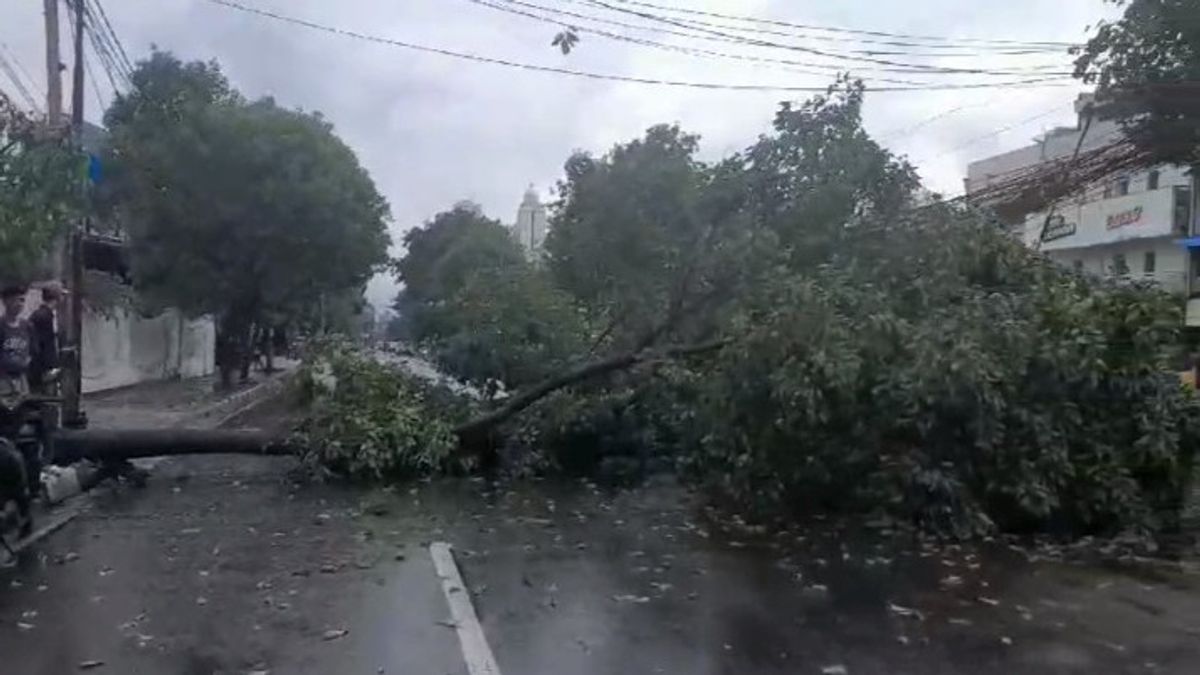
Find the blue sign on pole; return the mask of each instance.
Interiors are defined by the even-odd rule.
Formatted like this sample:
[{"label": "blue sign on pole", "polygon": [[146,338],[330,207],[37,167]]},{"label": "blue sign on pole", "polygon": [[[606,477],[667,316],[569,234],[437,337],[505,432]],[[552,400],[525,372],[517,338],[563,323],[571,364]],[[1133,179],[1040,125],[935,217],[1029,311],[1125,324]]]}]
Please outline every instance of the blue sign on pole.
[{"label": "blue sign on pole", "polygon": [[101,161],[97,156],[89,153],[88,158],[88,178],[93,185],[98,184],[102,179],[103,175]]}]

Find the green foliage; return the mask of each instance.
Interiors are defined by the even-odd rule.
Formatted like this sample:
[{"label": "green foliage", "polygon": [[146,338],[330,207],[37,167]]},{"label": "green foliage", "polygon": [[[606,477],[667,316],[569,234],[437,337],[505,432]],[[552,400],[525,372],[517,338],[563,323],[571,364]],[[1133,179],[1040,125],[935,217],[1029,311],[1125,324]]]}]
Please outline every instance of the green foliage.
[{"label": "green foliage", "polygon": [[579,37],[573,28],[569,28],[556,34],[552,40],[551,45],[559,48],[563,55],[568,55],[579,42]]},{"label": "green foliage", "polygon": [[880,511],[960,534],[991,527],[1106,533],[1129,525],[1154,529],[1172,525],[1198,437],[1194,419],[1200,408],[1167,366],[1182,327],[1176,299],[1150,289],[1103,285],[1056,268],[976,219],[943,212],[894,230],[858,232],[847,264],[825,265],[809,274],[781,278],[739,314],[748,336],[724,352],[704,378],[690,469],[720,492],[769,512],[795,513],[813,509]]},{"label": "green foliage", "polygon": [[[660,126],[597,159],[580,153],[569,159],[547,245],[548,276],[504,255],[494,224],[475,224],[480,243],[425,232],[434,252],[401,264],[431,272],[413,275],[429,332],[457,349],[455,370],[520,382],[563,372],[591,374],[592,378],[554,377],[532,391],[548,395],[508,427],[509,448],[535,467],[626,475],[673,462],[721,498],[770,516],[822,511],[881,513],[943,532],[970,534],[995,529],[1103,533],[1129,528],[1159,530],[1174,526],[1198,439],[1200,406],[1172,372],[1182,343],[1179,300],[1148,286],[1111,283],[1063,270],[972,213],[947,204],[916,205],[919,182],[911,166],[879,146],[861,128],[862,85],[844,81],[800,107],[782,105],[772,130],[743,153],[710,166],[695,159],[698,140],[674,127]],[[449,272],[437,264],[451,251],[472,251]],[[590,359],[619,367],[561,369]],[[715,354],[688,350],[707,343],[723,345]]]},{"label": "green foliage", "polygon": [[[404,285],[401,303],[406,310],[419,312],[423,305],[436,303],[457,293],[475,273],[520,265],[525,263],[522,251],[500,222],[484,217],[472,204],[459,204],[450,210],[438,214],[423,226],[409,231],[405,236],[406,255],[394,264],[398,278]],[[418,337],[424,337],[424,330],[418,326],[416,330]]]},{"label": "green foliage", "polygon": [[319,114],[282,109],[269,99],[246,103],[229,85],[215,64],[182,63],[168,53],[156,52],[134,71],[135,91],[118,99],[106,116],[111,132],[112,199],[131,237],[136,280],[147,293],[189,312],[216,314],[225,328],[233,325],[244,331],[250,322],[269,316],[292,316],[324,294],[359,288],[386,259],[388,206],[353,153]]},{"label": "green foliage", "polygon": [[80,213],[84,165],[82,157],[70,147],[66,134],[53,130],[21,113],[8,99],[0,95],[0,268],[6,282],[28,282],[31,275],[40,270],[56,239]]},{"label": "green foliage", "polygon": [[461,379],[484,386],[499,382],[510,388],[532,383],[563,366],[568,358],[584,348],[582,320],[568,296],[552,286],[542,271],[527,263],[521,249],[502,225],[479,214],[475,209],[461,205],[435,216],[428,224],[407,234],[408,253],[395,264],[404,287],[396,307],[404,315],[411,338],[428,344],[443,367]]},{"label": "green foliage", "polygon": [[1200,79],[1200,6],[1192,0],[1129,0],[1121,19],[1115,22],[1102,22],[1086,45],[1077,51],[1075,75],[1085,82],[1095,84],[1102,114],[1117,118],[1133,140],[1161,161],[1188,165],[1200,163],[1200,106],[1188,90]]},{"label": "green foliage", "polygon": [[826,95],[816,96],[796,108],[789,103],[782,104],[775,117],[773,133],[764,135],[744,155],[744,208],[753,226],[770,231],[787,254],[794,269],[823,261],[842,248],[841,239],[851,227],[883,218],[893,218],[908,204],[920,184],[913,168],[905,161],[894,156],[871,139],[863,127],[861,117],[864,91],[861,83],[842,79]]},{"label": "green foliage", "polygon": [[435,351],[439,364],[462,379],[480,385],[495,381],[514,389],[537,382],[562,368],[586,347],[582,320],[570,297],[550,284],[544,274],[525,264],[501,269],[482,270],[470,276],[465,285],[434,312],[440,332]]},{"label": "green foliage", "polygon": [[557,284],[593,311],[597,323],[618,323],[622,332],[639,335],[661,319],[661,314],[703,236],[708,221],[701,205],[701,192],[708,178],[695,158],[699,137],[683,133],[677,126],[662,126],[650,128],[644,138],[617,146],[599,160],[578,152],[565,165],[566,177],[558,186],[563,199],[552,219],[545,246],[550,269]]},{"label": "green foliage", "polygon": [[330,343],[317,348],[297,376],[307,411],[298,435],[309,452],[308,459],[350,478],[377,481],[392,481],[455,470],[459,465],[452,455],[456,442],[452,426],[466,414],[466,404],[447,393],[439,391],[340,343]]}]

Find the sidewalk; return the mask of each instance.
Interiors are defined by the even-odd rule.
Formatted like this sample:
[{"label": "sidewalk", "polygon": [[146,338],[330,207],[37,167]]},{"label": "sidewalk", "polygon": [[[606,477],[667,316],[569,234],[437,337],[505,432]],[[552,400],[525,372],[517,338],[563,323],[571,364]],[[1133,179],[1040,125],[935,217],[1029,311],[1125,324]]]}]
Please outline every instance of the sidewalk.
[{"label": "sidewalk", "polygon": [[[96,429],[148,429],[191,428],[208,429],[221,427],[282,390],[295,370],[295,363],[280,363],[280,369],[269,375],[259,373],[249,382],[226,391],[215,391],[215,376],[150,382],[84,396],[82,407],[89,420],[89,427]],[[95,472],[90,463],[85,462],[66,467],[45,467],[43,479],[50,504],[59,504],[89,489],[94,482]],[[150,470],[161,462],[163,458],[146,458],[134,461],[140,466]]]},{"label": "sidewalk", "polygon": [[216,376],[148,382],[112,390],[84,395],[82,405],[92,428],[111,429],[192,427],[206,428],[219,426],[232,415],[280,390],[295,367],[295,362],[280,362],[277,371],[271,374],[255,373],[249,383],[235,385],[232,390],[220,391],[215,390]]}]

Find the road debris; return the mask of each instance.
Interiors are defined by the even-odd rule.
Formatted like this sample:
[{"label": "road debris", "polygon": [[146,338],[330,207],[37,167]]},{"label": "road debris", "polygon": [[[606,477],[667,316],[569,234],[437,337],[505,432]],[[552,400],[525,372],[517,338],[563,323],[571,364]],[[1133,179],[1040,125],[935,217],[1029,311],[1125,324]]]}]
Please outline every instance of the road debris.
[{"label": "road debris", "polygon": [[322,635],[322,639],[325,641],[330,641],[339,639],[345,637],[350,632],[346,629],[331,629],[325,631]]}]

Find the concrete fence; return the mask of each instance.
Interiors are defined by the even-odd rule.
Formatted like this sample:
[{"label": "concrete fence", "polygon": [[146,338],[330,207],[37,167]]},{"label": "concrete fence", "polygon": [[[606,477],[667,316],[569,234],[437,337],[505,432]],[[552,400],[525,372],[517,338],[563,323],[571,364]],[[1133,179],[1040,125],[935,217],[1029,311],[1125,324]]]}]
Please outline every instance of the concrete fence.
[{"label": "concrete fence", "polygon": [[214,373],[215,326],[210,319],[188,319],[175,310],[168,310],[156,316],[144,317],[129,309],[119,308],[106,315],[89,311],[85,313],[83,323],[82,366],[83,391],[87,393],[172,377],[198,377]]}]

